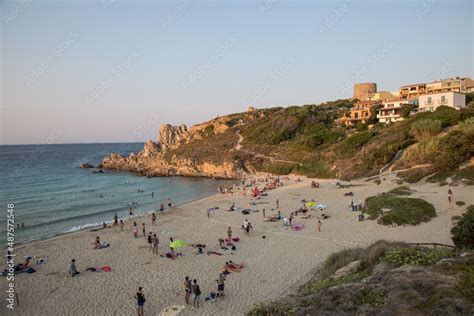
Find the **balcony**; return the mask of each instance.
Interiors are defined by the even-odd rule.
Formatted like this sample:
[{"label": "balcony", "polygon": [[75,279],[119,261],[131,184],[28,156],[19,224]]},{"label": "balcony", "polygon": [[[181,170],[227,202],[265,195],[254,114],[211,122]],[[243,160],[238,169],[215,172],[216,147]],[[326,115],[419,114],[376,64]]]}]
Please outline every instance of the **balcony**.
[{"label": "balcony", "polygon": [[448,100],[446,98],[445,100],[439,99],[438,102],[438,104],[443,105],[444,105],[448,104]]}]

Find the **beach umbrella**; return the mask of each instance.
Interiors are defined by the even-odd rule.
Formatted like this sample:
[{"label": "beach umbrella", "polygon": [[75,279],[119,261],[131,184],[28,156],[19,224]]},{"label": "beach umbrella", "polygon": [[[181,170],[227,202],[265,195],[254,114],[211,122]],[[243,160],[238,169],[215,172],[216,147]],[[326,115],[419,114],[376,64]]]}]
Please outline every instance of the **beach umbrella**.
[{"label": "beach umbrella", "polygon": [[316,205],[316,202],[312,201],[308,202],[305,204],[307,207],[312,207]]},{"label": "beach umbrella", "polygon": [[182,240],[177,240],[170,243],[170,248],[174,248],[172,249],[186,247],[188,245],[186,241]]}]

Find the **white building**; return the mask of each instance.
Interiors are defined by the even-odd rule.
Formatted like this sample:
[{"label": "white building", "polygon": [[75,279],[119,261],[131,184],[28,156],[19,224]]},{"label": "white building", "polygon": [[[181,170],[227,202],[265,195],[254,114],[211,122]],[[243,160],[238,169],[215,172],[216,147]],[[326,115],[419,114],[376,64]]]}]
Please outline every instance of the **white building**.
[{"label": "white building", "polygon": [[451,107],[458,110],[465,107],[466,94],[457,92],[450,91],[452,92],[445,92],[428,94],[420,95],[419,98],[419,111],[422,112],[430,111],[432,112],[436,110],[440,106],[446,106]]},{"label": "white building", "polygon": [[417,107],[418,101],[417,99],[410,100],[406,100],[398,99],[396,100],[388,100],[382,103],[383,107],[378,110],[377,119],[382,123],[389,123],[403,120],[404,119],[401,115],[401,109],[404,104],[410,104]]}]

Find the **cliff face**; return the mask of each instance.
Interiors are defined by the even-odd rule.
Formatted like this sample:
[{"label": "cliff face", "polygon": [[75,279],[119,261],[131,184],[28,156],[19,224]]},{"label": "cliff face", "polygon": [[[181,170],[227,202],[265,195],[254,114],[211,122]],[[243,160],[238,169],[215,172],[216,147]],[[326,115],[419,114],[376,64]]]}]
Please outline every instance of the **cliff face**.
[{"label": "cliff face", "polygon": [[226,118],[220,118],[206,123],[195,125],[188,130],[187,125],[173,126],[167,123],[161,126],[156,142],[150,140],[146,142],[143,149],[138,153],[132,153],[127,157],[113,153],[103,159],[102,164],[105,169],[112,169],[136,173],[146,176],[178,176],[201,177],[224,178],[236,179],[242,177],[246,172],[242,167],[240,163],[235,162],[218,153],[213,158],[219,159],[208,159],[205,157],[198,157],[197,150],[182,150],[183,145],[192,143],[191,146],[203,139],[224,133],[229,127],[225,124]]}]

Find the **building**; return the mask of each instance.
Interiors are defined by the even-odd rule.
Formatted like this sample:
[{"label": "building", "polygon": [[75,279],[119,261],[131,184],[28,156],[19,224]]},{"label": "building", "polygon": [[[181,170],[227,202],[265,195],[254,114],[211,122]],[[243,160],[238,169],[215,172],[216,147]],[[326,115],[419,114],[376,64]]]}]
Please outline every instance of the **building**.
[{"label": "building", "polygon": [[432,112],[436,110],[440,106],[446,106],[451,107],[458,110],[466,106],[465,101],[466,103],[466,95],[463,93],[451,91],[449,92],[445,92],[426,94],[419,96],[419,111],[422,112],[430,111]]},{"label": "building", "polygon": [[363,124],[368,123],[369,118],[372,116],[376,107],[381,105],[383,103],[380,101],[366,101],[360,102],[355,104],[346,115],[339,120],[340,123],[349,126],[355,125],[359,123]]},{"label": "building", "polygon": [[[397,96],[392,93],[393,92],[385,91],[378,91],[380,92],[373,93],[369,95],[368,94],[367,100],[370,101],[388,100],[395,99]],[[397,93],[398,95],[398,92]]]},{"label": "building", "polygon": [[474,91],[474,81],[469,78],[463,78],[458,77],[454,78],[451,78],[434,81],[430,83],[426,84],[426,93],[430,93],[449,92],[453,91],[454,92],[462,92],[464,93]]},{"label": "building", "polygon": [[378,114],[377,115],[377,119],[382,123],[389,123],[403,120],[404,119],[401,115],[401,110],[403,105],[408,104],[412,104],[415,108],[418,104],[418,99],[407,100],[397,99],[395,100],[388,100],[382,103],[383,107],[377,110]]},{"label": "building", "polygon": [[366,101],[369,95],[373,94],[377,92],[377,87],[376,83],[358,83],[354,84],[354,90],[353,99],[357,99],[361,101]]},{"label": "building", "polygon": [[399,93],[399,97],[404,100],[408,100],[417,98],[421,95],[426,93],[426,84],[424,83],[420,83],[418,84],[414,84],[403,86],[400,88]]}]

